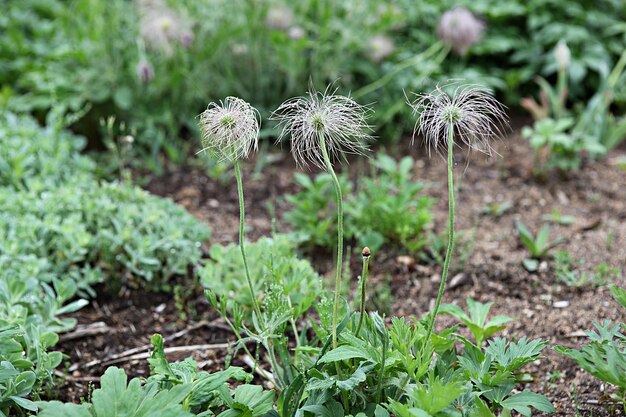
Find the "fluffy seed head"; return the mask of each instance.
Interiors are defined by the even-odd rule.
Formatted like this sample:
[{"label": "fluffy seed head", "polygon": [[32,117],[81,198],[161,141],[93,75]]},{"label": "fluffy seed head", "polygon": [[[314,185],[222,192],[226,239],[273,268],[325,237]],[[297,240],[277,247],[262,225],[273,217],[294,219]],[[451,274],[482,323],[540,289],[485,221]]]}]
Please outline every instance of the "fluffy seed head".
[{"label": "fluffy seed head", "polygon": [[286,138],[291,138],[291,150],[297,164],[301,166],[313,165],[322,169],[326,169],[321,147],[321,140],[323,140],[331,160],[338,160],[345,159],[345,153],[364,154],[367,149],[367,141],[371,138],[370,134],[371,129],[367,122],[370,110],[348,97],[333,94],[329,86],[324,93],[315,91],[312,87],[306,96],[297,97],[286,101],[273,113],[271,118],[277,121],[282,130],[278,140],[283,142]]},{"label": "fluffy seed head", "polygon": [[193,41],[193,34],[189,28],[189,23],[178,14],[167,6],[162,0],[137,0],[140,18],[139,24],[140,28],[140,36],[148,48],[162,52],[169,57],[173,52],[175,43],[179,42],[184,48],[189,48]]},{"label": "fluffy seed head", "polygon": [[203,151],[220,160],[238,160],[247,157],[250,152],[257,149],[260,124],[258,111],[245,101],[236,97],[229,97],[218,103],[212,102],[200,116],[200,125],[202,136]]},{"label": "fluffy seed head", "polygon": [[378,34],[374,36],[368,40],[367,45],[368,51],[368,55],[372,61],[376,62],[380,62],[386,58],[394,52],[395,47],[392,39],[387,36]]},{"label": "fluffy seed head", "polygon": [[292,25],[294,20],[294,16],[292,10],[288,6],[284,5],[272,7],[268,10],[266,18],[266,26],[271,29],[278,30],[286,30]]},{"label": "fluffy seed head", "polygon": [[554,50],[554,55],[557,65],[558,69],[563,70],[567,69],[570,64],[571,54],[570,50],[567,45],[567,44],[564,40],[560,40],[557,44]]},{"label": "fluffy seed head", "polygon": [[455,143],[463,143],[472,149],[492,155],[492,149],[490,145],[491,140],[502,137],[504,128],[507,124],[507,117],[503,106],[491,94],[489,90],[477,85],[460,85],[452,83],[447,85],[439,86],[432,92],[425,94],[418,94],[416,100],[409,103],[418,117],[414,132],[423,135],[430,149],[438,150],[442,148],[447,148],[450,129],[453,129]]},{"label": "fluffy seed head", "polygon": [[440,39],[451,47],[459,56],[464,56],[471,46],[479,42],[482,38],[485,27],[484,23],[473,15],[469,10],[461,6],[457,6],[443,14],[438,24],[437,33]]},{"label": "fluffy seed head", "polygon": [[292,40],[299,40],[303,38],[306,34],[305,30],[302,27],[298,26],[294,26],[288,29],[288,37]]}]

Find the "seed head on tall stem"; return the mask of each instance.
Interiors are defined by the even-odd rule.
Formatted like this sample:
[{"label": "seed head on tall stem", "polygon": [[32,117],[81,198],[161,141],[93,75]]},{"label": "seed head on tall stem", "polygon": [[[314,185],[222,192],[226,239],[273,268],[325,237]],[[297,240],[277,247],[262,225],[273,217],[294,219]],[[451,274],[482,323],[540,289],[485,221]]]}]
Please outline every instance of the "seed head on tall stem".
[{"label": "seed head on tall stem", "polygon": [[258,320],[262,320],[254,285],[249,270],[245,248],[245,214],[243,188],[239,160],[247,157],[250,152],[257,149],[260,124],[258,111],[247,102],[237,97],[228,97],[223,101],[218,103],[212,102],[200,116],[200,124],[202,139],[203,151],[211,155],[218,160],[230,160],[234,165],[237,182],[240,212],[239,242],[245,271],[245,275],[251,296],[253,308]]},{"label": "seed head on tall stem", "polygon": [[360,105],[350,98],[335,94],[335,90],[328,88],[322,93],[310,88],[307,95],[287,100],[273,113],[272,118],[277,121],[282,128],[279,141],[289,138],[291,142],[291,151],[298,165],[303,166],[313,165],[327,171],[332,177],[336,192],[337,214],[337,261],[333,311],[332,336],[333,348],[337,347],[338,308],[340,299],[343,258],[343,206],[341,188],[333,167],[333,161],[345,159],[345,153],[362,154],[366,151],[371,129],[367,123],[369,113],[368,109]]},{"label": "seed head on tall stem", "polygon": [[441,301],[444,292],[455,241],[454,229],[455,207],[453,167],[454,163],[453,154],[454,146],[460,142],[468,146],[472,150],[477,150],[492,155],[492,150],[490,142],[494,139],[502,136],[507,119],[503,106],[485,88],[474,85],[468,85],[448,84],[437,88],[431,93],[417,95],[417,100],[409,103],[418,117],[414,133],[419,133],[424,137],[430,149],[440,150],[442,148],[447,148],[449,207],[449,228],[448,245],[443,267],[440,285],[434,309],[429,320],[425,339],[421,349],[422,353],[430,338]]}]

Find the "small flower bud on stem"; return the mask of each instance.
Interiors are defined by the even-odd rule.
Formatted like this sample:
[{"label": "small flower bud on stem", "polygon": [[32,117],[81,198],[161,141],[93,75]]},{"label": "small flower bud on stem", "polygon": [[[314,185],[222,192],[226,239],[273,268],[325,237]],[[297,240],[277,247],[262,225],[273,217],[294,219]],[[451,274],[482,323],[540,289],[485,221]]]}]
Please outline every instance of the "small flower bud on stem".
[{"label": "small flower bud on stem", "polygon": [[361,285],[360,314],[359,321],[354,335],[358,337],[366,312],[366,286],[368,271],[368,266],[371,253],[370,249],[368,247],[364,247],[362,254],[362,264]]}]

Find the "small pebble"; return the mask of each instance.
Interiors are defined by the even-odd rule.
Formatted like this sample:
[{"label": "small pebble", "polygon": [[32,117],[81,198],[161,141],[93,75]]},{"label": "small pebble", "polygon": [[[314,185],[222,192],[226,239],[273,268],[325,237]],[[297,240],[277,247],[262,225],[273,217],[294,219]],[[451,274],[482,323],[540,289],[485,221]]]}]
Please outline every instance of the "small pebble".
[{"label": "small pebble", "polygon": [[553,307],[556,308],[566,308],[569,306],[570,302],[565,300],[563,301],[557,301],[553,303]]}]

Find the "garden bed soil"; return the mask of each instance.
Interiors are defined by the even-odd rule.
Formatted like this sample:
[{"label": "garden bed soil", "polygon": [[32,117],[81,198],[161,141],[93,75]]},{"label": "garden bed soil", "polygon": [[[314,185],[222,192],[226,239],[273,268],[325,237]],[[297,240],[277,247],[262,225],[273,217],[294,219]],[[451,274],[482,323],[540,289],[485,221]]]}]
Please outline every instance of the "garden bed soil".
[{"label": "garden bed soil", "polygon": [[[483,302],[493,302],[492,314],[502,314],[516,318],[501,335],[511,337],[544,338],[554,345],[576,347],[585,341],[583,330],[591,328],[593,321],[606,319],[626,321],[626,315],[612,299],[606,286],[569,287],[557,282],[552,262],[542,262],[537,273],[526,272],[521,263],[527,254],[516,235],[515,222],[520,220],[535,233],[541,225],[543,216],[555,210],[576,218],[570,226],[551,224],[551,238],[562,237],[566,240],[559,248],[569,250],[576,262],[585,262],[579,269],[590,274],[601,262],[626,272],[626,172],[610,162],[626,154],[624,149],[615,151],[605,160],[589,163],[566,178],[551,174],[542,180],[532,177],[532,152],[527,143],[516,135],[495,145],[500,157],[491,158],[481,155],[458,152],[455,166],[457,181],[457,228],[469,236],[475,233],[471,252],[463,269],[454,271],[443,301],[464,306],[468,296]],[[195,317],[182,318],[171,295],[132,292],[127,296],[101,298],[74,315],[82,326],[103,321],[108,329],[99,334],[61,342],[58,348],[68,356],[69,376],[60,388],[61,397],[75,402],[86,395],[90,382],[95,382],[106,366],[105,359],[134,348],[145,353],[151,335],[157,331],[166,337],[180,336],[166,342],[166,347],[225,343],[234,339],[200,295],[191,297],[198,311]],[[156,194],[172,198],[211,226],[213,232],[210,244],[236,242],[238,230],[238,201],[233,179],[225,184],[210,178],[198,168],[180,167],[148,182],[147,189]],[[611,388],[582,371],[574,362],[547,348],[542,358],[528,367],[534,379],[527,388],[550,397],[560,416],[587,415],[624,415],[619,407],[612,406],[608,398]],[[372,289],[385,285],[391,288],[391,299],[381,307],[396,315],[421,315],[433,306],[440,279],[440,266],[425,264],[399,249],[383,247],[375,256],[371,271]],[[268,210],[269,203],[277,213],[279,231],[288,231],[289,227],[280,221],[282,213],[290,207],[280,196],[297,191],[292,176],[298,171],[287,153],[276,155],[272,163],[263,167],[262,174],[255,174],[259,160],[246,161],[243,168],[249,241],[271,233],[272,223]],[[436,198],[434,230],[443,234],[447,221],[446,161],[406,142],[389,152],[398,155],[409,153],[415,158],[414,179],[428,183],[427,193]],[[227,355],[227,350],[203,348],[167,355],[173,360],[193,355],[206,370],[220,369]],[[131,376],[146,377],[149,372],[146,359],[124,360],[115,364],[125,368]],[[332,254],[314,253],[312,257],[315,267],[324,274],[331,274]],[[483,208],[490,202],[510,202],[513,206],[499,217],[482,214]],[[352,248],[350,266],[352,277],[356,277],[360,269],[359,248]],[[363,164],[355,160],[349,168],[353,177],[363,170]],[[454,319],[440,315],[439,326],[454,324]],[[614,277],[617,284],[626,285],[624,274]],[[89,368],[84,365],[99,360],[103,362]]]}]

